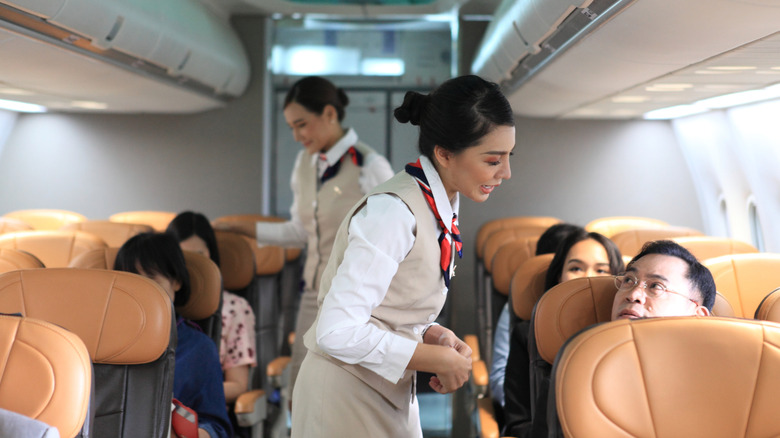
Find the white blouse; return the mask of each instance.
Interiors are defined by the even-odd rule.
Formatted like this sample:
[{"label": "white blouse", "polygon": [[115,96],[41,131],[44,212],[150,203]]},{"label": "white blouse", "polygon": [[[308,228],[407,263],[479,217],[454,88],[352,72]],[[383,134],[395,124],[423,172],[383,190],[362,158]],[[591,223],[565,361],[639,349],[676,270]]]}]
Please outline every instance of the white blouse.
[{"label": "white blouse", "polygon": [[[349,226],[348,246],[329,291],[324,300],[316,329],[317,343],[322,350],[333,357],[350,364],[358,364],[373,371],[394,383],[401,378],[415,350],[417,342],[369,324],[372,310],[382,302],[401,261],[406,257],[414,244],[416,224],[415,217],[403,201],[393,194],[377,194],[369,197],[366,205],[353,216]],[[426,157],[420,157],[422,167],[431,187],[438,210],[443,218],[451,218],[454,212],[458,212],[459,194],[449,201],[444,187],[434,167]],[[420,333],[429,324],[422,320],[420,327]],[[439,239],[437,235],[422,238]],[[431,213],[430,220],[436,222],[435,216]]]},{"label": "white blouse", "polygon": [[[292,175],[290,184],[293,194],[293,202],[290,209],[291,220],[279,223],[261,222],[256,222],[256,239],[259,244],[264,244],[304,248],[308,240],[308,236],[300,218],[298,201],[300,189],[296,181]],[[346,134],[323,155],[326,160],[320,159],[320,154],[308,155],[304,149],[299,152],[294,163],[293,176],[308,156],[310,165],[314,165],[316,160],[318,168],[318,177],[321,177],[325,170],[341,158],[349,148],[358,142],[358,136],[353,128],[349,128]],[[359,179],[359,183],[363,194],[367,193],[374,187],[392,177],[394,173],[389,163],[385,157],[378,153],[365,156]]]}]

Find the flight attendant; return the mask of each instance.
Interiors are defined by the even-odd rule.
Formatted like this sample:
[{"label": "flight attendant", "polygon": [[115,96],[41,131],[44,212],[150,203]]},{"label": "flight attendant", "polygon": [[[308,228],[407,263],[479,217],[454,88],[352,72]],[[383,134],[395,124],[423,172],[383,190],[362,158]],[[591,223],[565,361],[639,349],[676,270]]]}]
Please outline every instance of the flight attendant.
[{"label": "flight attendant", "polygon": [[356,130],[341,126],[349,100],[343,90],[322,77],[306,77],[296,82],[285,97],[283,115],[295,138],[303,147],[296,158],[291,178],[291,185],[294,197],[290,212],[291,220],[283,223],[258,222],[249,226],[238,224],[220,224],[216,228],[237,231],[256,238],[258,243],[292,247],[306,247],[306,257],[303,273],[304,285],[295,330],[298,335],[293,346],[290,367],[290,387],[294,385],[299,367],[306,353],[302,337],[311,325],[317,313],[317,292],[323,271],[328,261],[337,229],[349,209],[376,185],[393,177],[389,161],[359,140]]},{"label": "flight attendant", "polygon": [[422,437],[415,388],[416,371],[433,372],[429,385],[439,393],[452,393],[467,381],[471,367],[470,348],[450,330],[434,323],[447,297],[455,259],[462,251],[457,221],[460,194],[478,203],[486,200],[494,189],[511,176],[509,158],[516,142],[512,109],[496,85],[476,76],[464,76],[448,80],[427,96],[410,91],[394,114],[397,121],[419,126],[419,159],[375,189],[354,206],[339,229],[328,266],[324,271],[318,298],[320,309],[314,325],[303,337],[309,351],[300,370],[293,397],[292,437],[366,436],[370,437]]}]

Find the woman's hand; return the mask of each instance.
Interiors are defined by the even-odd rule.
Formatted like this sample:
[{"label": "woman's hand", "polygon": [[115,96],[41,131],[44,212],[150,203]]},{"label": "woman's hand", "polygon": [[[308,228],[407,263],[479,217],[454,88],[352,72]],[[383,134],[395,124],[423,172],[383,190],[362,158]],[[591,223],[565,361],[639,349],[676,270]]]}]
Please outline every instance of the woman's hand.
[{"label": "woman's hand", "polygon": [[440,350],[439,356],[441,367],[434,373],[437,375],[432,377],[429,384],[435,391],[443,394],[455,391],[468,381],[472,361],[471,357],[472,351],[470,347],[450,330],[440,325],[431,325],[425,333],[423,341],[425,344],[441,346],[448,348],[445,350]]}]

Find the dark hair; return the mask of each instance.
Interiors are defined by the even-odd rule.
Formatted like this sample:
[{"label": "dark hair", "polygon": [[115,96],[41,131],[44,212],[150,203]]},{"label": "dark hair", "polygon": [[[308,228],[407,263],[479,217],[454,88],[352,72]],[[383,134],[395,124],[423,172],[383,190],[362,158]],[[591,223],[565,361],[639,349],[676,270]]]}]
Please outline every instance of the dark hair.
[{"label": "dark hair", "polygon": [[343,121],[345,114],[345,108],[349,103],[349,99],[345,92],[340,88],[336,87],[333,83],[321,77],[313,76],[309,76],[301,79],[295,82],[285,97],[284,109],[291,103],[298,103],[309,111],[320,116],[327,105],[331,105],[336,109],[339,122]]},{"label": "dark hair", "polygon": [[175,293],[174,305],[178,307],[186,304],[190,296],[190,281],[183,254],[177,241],[170,234],[154,232],[140,233],[126,241],[118,251],[113,269],[138,274],[142,272],[147,275],[161,275],[169,279],[179,281],[182,287]]},{"label": "dark hair", "polygon": [[402,105],[394,110],[394,117],[401,123],[409,123],[420,127],[418,146],[420,153],[432,160],[434,147],[438,145],[451,152],[458,153],[477,144],[497,126],[514,126],[514,117],[509,103],[496,84],[473,75],[466,75],[447,80],[427,96],[413,91],[406,92]]},{"label": "dark hair", "polygon": [[708,268],[701,264],[687,249],[675,242],[670,240],[649,241],[643,246],[641,251],[629,262],[627,267],[629,268],[638,260],[647,255],[654,254],[664,255],[676,257],[682,260],[689,266],[685,278],[689,280],[693,286],[695,290],[701,297],[703,306],[710,310],[714,304],[716,293],[716,286],[711,273]]},{"label": "dark hair", "polygon": [[216,237],[212,227],[206,216],[200,213],[189,211],[185,211],[177,215],[167,226],[166,233],[172,235],[179,243],[193,236],[201,238],[205,243],[208,249],[211,260],[218,266],[220,266],[220,262]]},{"label": "dark hair", "polygon": [[575,232],[584,229],[577,225],[566,223],[560,223],[551,226],[540,236],[537,242],[536,251],[535,255],[539,255],[551,253],[555,253],[556,249],[567,236]]},{"label": "dark hair", "polygon": [[573,232],[564,239],[558,247],[548,269],[545,280],[545,291],[558,284],[563,271],[566,258],[569,252],[574,245],[582,241],[589,239],[593,239],[602,245],[606,251],[609,259],[610,271],[614,276],[624,271],[624,264],[621,253],[615,244],[608,238],[599,233],[589,232],[582,228]]}]

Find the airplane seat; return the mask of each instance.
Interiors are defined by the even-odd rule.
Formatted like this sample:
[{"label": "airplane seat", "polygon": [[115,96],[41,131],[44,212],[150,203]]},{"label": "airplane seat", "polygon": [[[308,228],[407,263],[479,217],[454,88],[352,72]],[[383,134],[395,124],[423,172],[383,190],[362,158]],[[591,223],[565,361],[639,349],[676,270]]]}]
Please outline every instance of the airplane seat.
[{"label": "airplane seat", "polygon": [[[282,346],[282,354],[287,355],[291,354],[291,344],[285,343],[284,335],[294,331],[302,288],[302,275],[304,259],[302,248],[284,248],[285,262],[279,280],[281,314],[278,320],[278,332]],[[285,218],[256,214],[238,214],[222,216],[213,221],[215,225],[222,222],[243,222],[247,223],[262,222],[284,222]],[[250,239],[254,248],[258,244]]]},{"label": "airplane seat", "polygon": [[615,321],[588,329],[569,341],[556,361],[554,386],[551,390],[551,411],[558,415],[554,436],[593,436],[720,437],[777,436],[780,432],[780,420],[775,414],[780,383],[780,357],[776,353],[780,345],[780,326],[775,322],[725,318],[667,317],[651,319]]},{"label": "airplane seat", "polygon": [[10,248],[29,252],[41,260],[46,267],[67,267],[73,259],[82,253],[93,249],[106,247],[105,242],[97,236],[85,232],[77,231],[47,230],[36,230],[34,231],[24,231],[8,233],[0,235],[0,248]]},{"label": "airplane seat", "polygon": [[744,254],[734,254],[703,260],[702,262],[712,273],[718,292],[724,295],[735,308],[735,314],[740,317],[752,318],[763,299],[780,285],[780,254],[766,253],[746,253]]},{"label": "airplane seat", "polygon": [[759,305],[754,315],[754,319],[761,320],[772,321],[780,323],[780,308],[777,304],[780,299],[780,286],[764,297],[764,298]]},{"label": "airplane seat", "polygon": [[[548,228],[535,225],[528,226],[516,226],[495,231],[485,240],[483,258],[484,268],[482,285],[484,292],[478,292],[478,299],[482,298],[483,302],[478,302],[478,321],[485,339],[479,341],[485,350],[483,356],[489,364],[492,360],[492,354],[493,334],[501,312],[508,299],[508,293],[502,293],[495,288],[494,271],[494,264],[497,259],[496,255],[500,249],[510,242],[525,242],[526,246],[523,251],[534,255],[538,238]],[[484,328],[481,324],[483,320],[480,318],[484,318]]]},{"label": "airplane seat", "polygon": [[30,231],[35,229],[32,226],[21,220],[8,217],[0,217],[0,234],[11,232],[20,231]]},{"label": "airplane seat", "polygon": [[[0,381],[0,411],[5,411],[0,417],[0,433],[4,436],[52,436],[45,432],[53,426],[62,438],[91,437],[94,414],[92,363],[84,342],[75,334],[63,328],[40,319],[10,315],[0,315],[0,359],[3,364],[3,372]],[[33,422],[32,427],[24,426],[25,418],[42,422]],[[23,416],[7,415],[7,411]]]},{"label": "airplane seat", "polygon": [[0,248],[0,273],[21,269],[34,268],[43,268],[44,266],[40,259],[29,253],[24,251],[8,248]]},{"label": "airplane seat", "polygon": [[668,223],[657,219],[640,217],[626,216],[602,217],[594,220],[585,225],[586,231],[599,233],[609,238],[621,232],[632,229],[666,228],[670,226]]},{"label": "airplane seat", "polygon": [[85,220],[85,221],[68,224],[59,229],[69,231],[81,231],[90,233],[99,237],[110,247],[120,247],[130,238],[138,234],[145,232],[151,232],[155,230],[149,225],[115,222],[104,220]]},{"label": "airplane seat", "polygon": [[675,237],[698,236],[703,236],[702,232],[691,228],[677,227],[667,227],[665,228],[654,228],[630,229],[619,232],[610,237],[610,238],[624,256],[632,257],[638,254],[641,250],[645,243],[657,240],[666,240]]},{"label": "airplane seat", "polygon": [[[580,331],[594,324],[610,321],[613,301],[617,289],[612,276],[579,278],[561,283],[548,290],[538,301],[532,315],[529,338],[529,351],[531,362],[531,403],[534,422],[534,433],[539,432],[537,425],[545,426],[551,424],[548,400],[545,396],[549,387],[552,366],[558,353],[567,340]],[[721,317],[735,317],[729,301],[722,294],[717,294],[713,308],[713,315]]]},{"label": "airplane seat", "polygon": [[161,287],[153,281],[135,274],[108,270],[65,268],[45,268],[14,271],[0,275],[0,313],[16,313],[50,322],[71,331],[82,340],[92,360],[95,386],[93,437],[140,437],[168,438],[171,415],[176,330],[171,301]]},{"label": "airplane seat", "polygon": [[687,237],[676,237],[669,239],[676,242],[690,251],[700,262],[711,258],[732,254],[755,253],[760,252],[756,248],[749,244],[739,240],[729,238],[706,236],[691,236]]},{"label": "airplane seat", "polygon": [[2,217],[15,219],[19,220],[29,225],[35,230],[56,230],[67,224],[77,222],[81,222],[87,219],[84,215],[71,211],[52,209],[32,209],[28,210],[19,210],[7,213]]},{"label": "airplane seat", "polygon": [[[219,268],[208,258],[200,254],[188,251],[183,251],[185,262],[190,278],[191,297],[187,304],[175,309],[180,315],[197,323],[204,333],[209,336],[219,347],[221,338],[221,298],[222,282]],[[114,265],[119,248],[113,247],[105,247],[83,253],[69,264],[69,268],[112,270]]]},{"label": "airplane seat", "polygon": [[150,226],[156,231],[161,232],[165,232],[169,223],[174,219],[177,213],[165,211],[127,211],[113,214],[109,217],[109,221],[114,222],[137,224],[142,224]]}]

